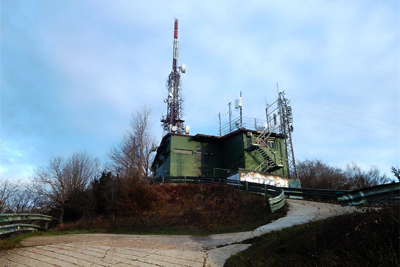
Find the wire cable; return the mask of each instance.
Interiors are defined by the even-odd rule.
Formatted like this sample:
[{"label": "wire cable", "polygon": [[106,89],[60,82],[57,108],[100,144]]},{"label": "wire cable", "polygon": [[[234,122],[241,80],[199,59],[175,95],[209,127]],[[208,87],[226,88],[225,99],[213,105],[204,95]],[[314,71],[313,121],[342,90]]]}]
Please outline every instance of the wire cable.
[{"label": "wire cable", "polygon": [[343,114],[335,112],[328,110],[313,106],[309,105],[306,106],[309,107],[310,107],[318,109],[325,111],[330,112],[334,114],[335,114],[350,118],[360,121],[366,122],[372,124],[382,127],[394,130],[397,130],[398,132],[399,129],[394,128],[378,124],[370,122],[370,121],[365,120],[357,118]]},{"label": "wire cable", "polygon": [[399,138],[395,138],[380,134],[380,133],[375,132],[361,128],[348,124],[344,123],[321,116],[299,109],[296,110],[299,111],[310,114],[311,115],[315,116],[328,120],[336,122],[347,126],[361,130],[383,136],[384,137],[398,141],[400,141],[400,139]]},{"label": "wire cable", "polygon": [[363,114],[352,111],[351,111],[337,107],[331,105],[325,104],[315,101],[307,99],[294,95],[290,93],[286,93],[297,98],[299,98],[308,101],[316,103],[322,105],[330,107],[341,110],[348,112],[349,112],[362,116],[368,117],[373,119],[382,121],[393,124],[398,125],[400,125],[399,123],[397,123],[385,120],[378,118]]}]

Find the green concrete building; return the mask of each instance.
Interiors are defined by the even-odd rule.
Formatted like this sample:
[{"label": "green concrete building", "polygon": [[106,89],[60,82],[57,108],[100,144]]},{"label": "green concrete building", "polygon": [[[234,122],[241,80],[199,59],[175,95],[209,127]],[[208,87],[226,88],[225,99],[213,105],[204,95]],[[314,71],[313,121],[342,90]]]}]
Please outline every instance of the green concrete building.
[{"label": "green concrete building", "polygon": [[222,136],[215,136],[199,134],[193,135],[188,135],[168,132],[163,138],[159,146],[156,151],[156,155],[151,168],[153,173],[153,178],[168,177],[203,177],[226,178],[238,173],[240,171],[253,172],[287,178],[288,171],[284,135],[273,132],[264,132],[242,128]]}]

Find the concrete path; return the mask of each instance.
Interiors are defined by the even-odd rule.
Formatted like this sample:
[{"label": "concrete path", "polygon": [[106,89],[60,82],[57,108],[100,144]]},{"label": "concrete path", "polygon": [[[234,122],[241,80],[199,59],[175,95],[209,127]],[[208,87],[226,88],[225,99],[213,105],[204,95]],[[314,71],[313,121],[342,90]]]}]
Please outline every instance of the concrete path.
[{"label": "concrete path", "polygon": [[250,244],[238,244],[246,240],[272,231],[315,220],[354,211],[355,207],[343,207],[336,205],[298,200],[287,200],[289,211],[287,216],[269,224],[259,227],[253,231],[237,233],[213,235],[206,237],[178,236],[153,236],[131,235],[91,234],[29,238],[21,243],[26,247],[0,253],[0,266],[38,266],[42,267],[53,266],[164,266],[188,266],[192,267],[199,266],[223,266],[225,262],[230,256],[248,248]]}]

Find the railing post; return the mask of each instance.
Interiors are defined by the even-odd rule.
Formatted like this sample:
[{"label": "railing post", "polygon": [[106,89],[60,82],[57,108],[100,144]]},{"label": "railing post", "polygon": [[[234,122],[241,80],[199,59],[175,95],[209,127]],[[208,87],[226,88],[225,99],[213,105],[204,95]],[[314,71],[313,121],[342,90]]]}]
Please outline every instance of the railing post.
[{"label": "railing post", "polygon": [[164,183],[164,177],[162,177],[162,183]]},{"label": "railing post", "polygon": [[264,206],[266,204],[267,194],[267,184],[264,184]]},{"label": "railing post", "polygon": [[246,191],[248,191],[248,181],[246,181]]}]

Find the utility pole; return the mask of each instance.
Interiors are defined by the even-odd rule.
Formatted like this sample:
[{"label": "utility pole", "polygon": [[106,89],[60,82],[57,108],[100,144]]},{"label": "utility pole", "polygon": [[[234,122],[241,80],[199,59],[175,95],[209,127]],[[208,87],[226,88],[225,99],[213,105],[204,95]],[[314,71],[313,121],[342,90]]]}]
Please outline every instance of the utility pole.
[{"label": "utility pole", "polygon": [[230,133],[232,131],[231,116],[232,112],[231,111],[231,102],[228,103],[229,109],[229,125]]},{"label": "utility pole", "polygon": [[221,113],[218,114],[219,120],[219,132],[220,136],[222,136],[221,127]]}]

